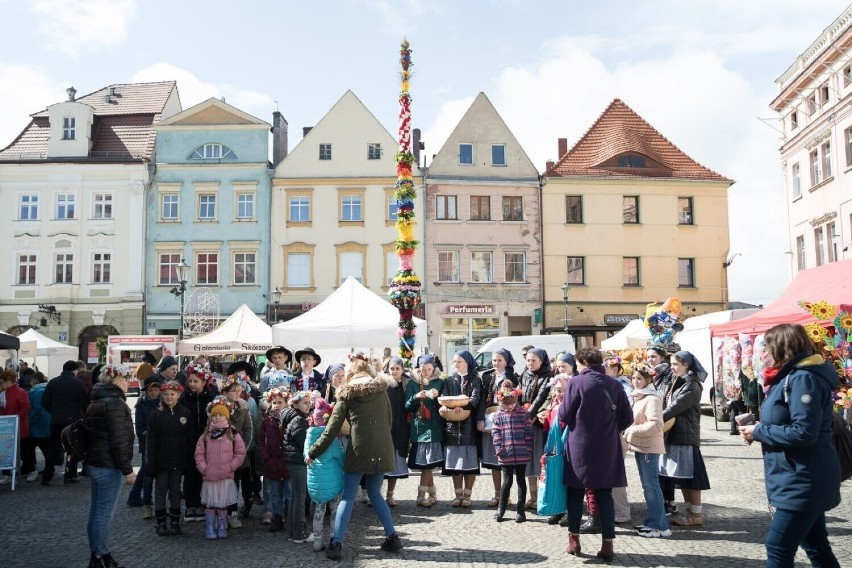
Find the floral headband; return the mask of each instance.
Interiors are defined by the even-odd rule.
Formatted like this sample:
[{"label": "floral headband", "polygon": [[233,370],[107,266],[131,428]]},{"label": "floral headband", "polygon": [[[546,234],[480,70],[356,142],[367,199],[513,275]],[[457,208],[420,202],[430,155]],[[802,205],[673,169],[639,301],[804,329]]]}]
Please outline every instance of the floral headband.
[{"label": "floral headband", "polygon": [[643,362],[633,364],[632,371],[644,376],[652,378],[656,376],[656,370],[648,364]]},{"label": "floral headband", "polygon": [[290,402],[293,403],[297,403],[305,398],[310,397],[311,393],[307,391],[299,391],[291,395]]},{"label": "floral headband", "polygon": [[170,390],[175,391],[179,393],[183,393],[185,389],[182,385],[176,381],[166,381],[161,387],[161,391],[165,392]]},{"label": "floral headband", "polygon": [[521,397],[523,391],[519,388],[510,389],[508,388],[502,388],[495,394],[499,402],[503,402],[504,399],[508,397],[517,400]]},{"label": "floral headband", "polygon": [[228,410],[230,414],[233,409],[232,403],[225,397],[221,395],[217,395],[207,406],[206,411],[210,417],[212,409],[216,406],[225,406]]},{"label": "floral headband", "polygon": [[353,362],[357,359],[359,359],[365,362],[370,363],[369,359],[364,353],[359,351],[360,352],[349,354],[348,356],[349,362]]},{"label": "floral headband", "polygon": [[213,375],[210,373],[208,368],[199,364],[191,363],[187,368],[187,377],[194,375],[202,379],[207,386],[213,381]]},{"label": "floral headband", "polygon": [[120,365],[116,366],[109,366],[105,367],[102,371],[106,377],[113,378],[120,376],[123,377],[128,377],[132,375],[133,371],[129,365]]},{"label": "floral headband", "polygon": [[283,398],[286,402],[290,397],[290,393],[287,389],[279,387],[274,387],[262,394],[264,400],[269,401],[275,398]]}]

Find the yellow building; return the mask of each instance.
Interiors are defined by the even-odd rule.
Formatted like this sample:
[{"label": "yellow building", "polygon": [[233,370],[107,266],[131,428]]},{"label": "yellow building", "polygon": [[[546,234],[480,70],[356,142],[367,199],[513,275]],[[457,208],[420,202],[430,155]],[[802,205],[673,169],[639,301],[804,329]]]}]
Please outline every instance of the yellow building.
[{"label": "yellow building", "polygon": [[695,162],[621,101],[616,98],[569,152],[566,139],[559,139],[559,161],[548,163],[542,182],[542,221],[544,261],[545,332],[561,332],[567,327],[579,346],[596,344],[644,313],[647,303],[675,296],[681,299],[685,317],[725,309],[727,302],[727,261],[729,250],[727,191],[733,181]]}]

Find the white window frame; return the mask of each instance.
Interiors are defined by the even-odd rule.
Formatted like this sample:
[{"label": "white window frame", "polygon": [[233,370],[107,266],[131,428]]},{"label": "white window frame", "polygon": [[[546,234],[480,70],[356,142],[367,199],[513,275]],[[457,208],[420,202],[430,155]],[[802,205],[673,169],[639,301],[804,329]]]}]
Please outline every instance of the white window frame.
[{"label": "white window frame", "polygon": [[390,286],[394,277],[399,269],[399,259],[395,251],[385,251],[385,268],[387,276],[386,277],[386,286]]},{"label": "white window frame", "polygon": [[[38,255],[34,252],[26,252],[20,251],[16,253],[17,261],[17,266],[16,285],[21,286],[30,286],[37,285],[38,281]],[[21,279],[22,269],[26,269],[26,277]]]},{"label": "white window frame", "polygon": [[823,179],[830,179],[833,175],[831,153],[831,140],[827,140],[820,145],[822,163]]},{"label": "white window frame", "polygon": [[[345,194],[341,196],[341,222],[360,222],[364,221],[363,206],[363,199],[361,194]],[[350,218],[347,218],[347,207],[349,211]],[[356,207],[357,209],[357,217],[355,217]]]},{"label": "white window frame", "polygon": [[[72,193],[58,193],[56,197],[55,220],[76,220],[76,194]],[[63,214],[59,215],[62,210]]]},{"label": "white window frame", "polygon": [[388,194],[387,213],[386,220],[391,221],[396,221],[398,218],[398,202],[396,197],[393,192]]},{"label": "white window frame", "polygon": [[[476,284],[489,284],[494,283],[494,256],[492,251],[471,251],[470,282]],[[474,267],[475,263],[487,261],[487,273],[484,274],[475,270]],[[485,276],[486,280],[479,280],[480,276]]]},{"label": "white window frame", "polygon": [[[511,284],[521,284],[526,283],[527,279],[526,270],[526,251],[504,251],[504,282]],[[520,255],[521,260],[520,265],[521,271],[521,280],[511,280],[509,277],[509,267],[520,263],[516,261],[509,262],[509,255]]]},{"label": "white window frame", "polygon": [[[460,283],[460,251],[456,250],[437,250],[437,281],[443,283]],[[448,255],[452,255],[450,259],[453,265],[454,279],[441,279],[441,270],[442,256],[446,257],[444,261],[445,263]]]},{"label": "white window frame", "polygon": [[[39,194],[19,194],[18,199],[18,220],[29,221],[39,220]],[[26,208],[27,214],[27,218],[24,218],[23,212]]]},{"label": "white window frame", "polygon": [[[200,222],[213,222],[217,220],[217,195],[214,193],[199,193],[197,197],[198,201],[197,220]],[[208,210],[208,216],[202,216],[202,213],[205,206]],[[209,199],[212,198],[212,209],[213,207],[212,215],[209,215],[209,209],[211,205]]]},{"label": "white window frame", "polygon": [[799,162],[792,164],[791,171],[792,182],[793,198],[795,199],[801,197],[801,170]]},{"label": "white window frame", "polygon": [[[54,271],[53,269],[54,284],[74,284],[74,253],[62,253],[58,252],[54,254]],[[62,274],[64,275],[60,278],[57,278],[61,267],[63,267]],[[70,270],[70,276],[68,273]]]},{"label": "white window frame", "polygon": [[[286,261],[287,263],[287,280],[286,284],[287,288],[311,288],[311,270],[312,256],[310,252],[288,252]],[[291,264],[291,259],[296,262],[297,258],[300,260],[308,259],[305,266]],[[294,270],[294,267],[298,269],[304,268],[305,272],[303,275]],[[304,277],[303,280],[296,277]]]},{"label": "white window frame", "polygon": [[[180,193],[162,193],[160,197],[160,221],[176,221],[180,219]],[[174,207],[175,212],[175,216],[165,216],[166,210],[166,199],[172,200],[170,199],[175,198],[174,203],[168,203],[170,208]]]},{"label": "white window frame", "polygon": [[109,220],[113,219],[113,194],[106,192],[98,192],[93,194],[92,200],[93,206],[93,212],[92,210],[93,219],[105,220]]},{"label": "white window frame", "polygon": [[368,160],[374,160],[381,159],[382,155],[382,148],[380,143],[370,143],[368,146]]},{"label": "white window frame", "polygon": [[[162,286],[172,286],[180,284],[179,273],[177,268],[181,261],[182,253],[179,251],[166,251],[157,251],[157,285]],[[162,278],[162,272],[164,267],[169,267],[169,277],[165,282]],[[164,255],[170,257],[166,263],[162,263]]]},{"label": "white window frame", "polygon": [[63,117],[62,136],[62,140],[76,140],[76,117]]},{"label": "white window frame", "polygon": [[[235,198],[235,207],[236,213],[235,218],[239,220],[255,220],[255,192],[244,192],[246,191],[236,193]],[[241,211],[243,207],[250,208],[250,214],[243,214]]]},{"label": "white window frame", "polygon": [[[232,278],[234,286],[257,286],[258,255],[256,251],[240,250],[232,251]],[[237,282],[238,266],[242,266],[244,276],[250,273],[252,277],[251,281],[246,280],[242,282]]]},{"label": "white window frame", "polygon": [[319,160],[332,160],[332,143],[320,143],[319,146],[319,155],[318,153]]},{"label": "white window frame", "polygon": [[220,143],[207,143],[198,147],[190,154],[189,159],[199,159],[203,160],[220,159],[235,159],[237,158],[232,149]]},{"label": "white window frame", "polygon": [[[96,251],[92,253],[92,267],[91,282],[94,284],[109,284],[113,283],[111,278],[112,274],[112,252],[108,251]],[[100,278],[98,278],[99,268],[100,270]],[[105,272],[107,276],[105,280],[104,276]]]},{"label": "white window frame", "polygon": [[[219,251],[194,251],[194,263],[193,267],[194,273],[194,281],[196,286],[218,286],[221,278],[220,259],[221,255]],[[208,272],[208,276],[203,282],[200,278],[201,270],[202,265],[207,267],[216,266],[216,276],[215,280],[211,280]],[[215,262],[210,262],[210,257],[215,254]],[[201,260],[202,255],[206,257],[204,261]]]},{"label": "white window frame", "polygon": [[797,264],[798,270],[804,270],[807,268],[806,255],[806,250],[805,239],[804,235],[800,235],[796,237],[796,242]]},{"label": "white window frame", "polygon": [[[293,195],[288,197],[288,222],[295,223],[307,223],[311,221],[311,197],[308,195]],[[306,219],[294,219],[293,216],[294,206],[300,211],[304,209],[307,213]]]},{"label": "white window frame", "polygon": [[[349,276],[355,276],[360,283],[364,283],[365,273],[365,254],[361,251],[346,250],[338,253],[339,270],[340,274],[339,281],[339,285],[342,285]],[[345,259],[355,259],[356,257],[360,259],[360,275],[349,273],[344,269],[345,265]]]}]

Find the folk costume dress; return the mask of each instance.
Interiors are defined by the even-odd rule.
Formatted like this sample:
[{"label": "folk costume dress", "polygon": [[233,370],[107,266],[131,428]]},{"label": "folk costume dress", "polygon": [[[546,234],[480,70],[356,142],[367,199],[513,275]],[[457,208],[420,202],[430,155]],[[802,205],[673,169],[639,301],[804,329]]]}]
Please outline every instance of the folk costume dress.
[{"label": "folk costume dress", "polygon": [[469,397],[469,403],[463,408],[470,411],[468,418],[461,421],[445,421],[444,432],[445,456],[445,463],[441,474],[445,476],[458,475],[479,475],[480,471],[477,445],[476,440],[476,421],[481,399],[482,383],[476,371],[476,365],[470,353],[463,351],[458,354],[465,359],[468,365],[467,375],[461,376],[455,372],[447,378],[443,385],[442,396],[452,396],[465,395]]},{"label": "folk costume dress", "polygon": [[413,470],[430,470],[444,465],[443,438],[443,421],[438,413],[439,405],[436,398],[425,397],[420,399],[414,397],[422,390],[429,391],[434,389],[440,393],[444,382],[440,377],[439,371],[436,367],[430,377],[420,377],[416,380],[409,381],[405,393],[405,407],[410,416],[410,439],[411,445],[408,455],[408,467]]}]

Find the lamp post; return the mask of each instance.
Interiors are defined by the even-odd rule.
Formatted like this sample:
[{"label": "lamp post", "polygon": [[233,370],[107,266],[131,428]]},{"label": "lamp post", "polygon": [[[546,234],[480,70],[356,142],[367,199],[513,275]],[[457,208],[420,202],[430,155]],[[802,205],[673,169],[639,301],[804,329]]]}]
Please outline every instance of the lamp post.
[{"label": "lamp post", "polygon": [[564,320],[564,333],[567,335],[569,332],[568,325],[569,321],[568,304],[568,295],[569,287],[566,281],[561,287],[563,294]]},{"label": "lamp post", "polygon": [[179,285],[171,290],[171,293],[180,299],[180,307],[179,322],[178,339],[183,340],[184,324],[184,313],[185,297],[190,267],[182,257],[180,264],[176,267],[179,281]]},{"label": "lamp post", "polygon": [[274,320],[276,323],[278,318],[277,313],[278,307],[280,303],[280,299],[282,294],[281,290],[276,286],[275,290],[272,293],[274,309]]}]

